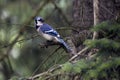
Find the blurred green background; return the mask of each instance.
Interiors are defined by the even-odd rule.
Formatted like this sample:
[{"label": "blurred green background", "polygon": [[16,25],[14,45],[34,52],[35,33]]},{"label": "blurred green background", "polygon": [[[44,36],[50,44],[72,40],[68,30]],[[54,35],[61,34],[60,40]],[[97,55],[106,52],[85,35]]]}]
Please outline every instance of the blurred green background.
[{"label": "blurred green background", "polygon": [[[70,23],[72,20],[72,0],[27,0],[0,0],[0,80],[3,80],[13,76],[26,76],[24,77],[31,76],[34,72],[34,74],[45,71],[46,70],[51,67],[51,66],[56,65],[59,63],[63,63],[68,60],[68,56],[67,54],[62,48],[56,51],[55,50],[60,46],[53,46],[46,48],[42,48],[38,45],[46,40],[39,36],[37,37],[33,37],[38,34],[37,33],[34,26],[34,19],[31,20],[30,24],[27,24],[25,29],[22,33],[18,40],[15,43],[13,47],[10,51],[8,56],[4,58],[3,58],[6,53],[7,55],[7,52],[11,44],[19,33],[19,31],[25,24],[25,22],[29,21],[30,17],[34,15],[39,6],[41,6],[39,11],[38,11],[36,16],[40,16],[44,18],[46,22],[55,28],[56,28],[63,38],[69,35],[70,35],[71,30],[69,29],[70,25]],[[35,69],[39,66],[39,69]],[[45,5],[42,4],[46,3],[45,4]]]}]

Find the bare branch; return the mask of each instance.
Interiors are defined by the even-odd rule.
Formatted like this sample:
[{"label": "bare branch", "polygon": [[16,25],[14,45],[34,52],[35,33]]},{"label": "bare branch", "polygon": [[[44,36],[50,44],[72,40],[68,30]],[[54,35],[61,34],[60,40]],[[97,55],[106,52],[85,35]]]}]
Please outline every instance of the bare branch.
[{"label": "bare branch", "polygon": [[44,62],[44,64],[45,64],[51,56],[57,52],[61,47],[59,47],[56,49],[51,53],[50,52],[50,56],[49,54],[48,57],[43,61],[41,63],[34,71],[32,74],[32,76],[37,72]]},{"label": "bare branch", "polygon": [[57,5],[55,2],[56,1],[52,1],[53,4],[58,11],[64,19],[67,24],[70,25],[71,25],[70,20],[69,22],[66,16],[63,12]]},{"label": "bare branch", "polygon": [[68,60],[71,61],[73,60],[84,52],[90,48],[86,47],[80,51],[75,55],[71,58]]},{"label": "bare branch", "polygon": [[[51,75],[53,71],[54,73],[54,71],[59,69],[63,66],[61,65],[57,65],[59,66],[56,66],[52,68],[51,68],[47,71],[36,75],[34,76],[29,77],[27,80],[34,80],[44,75],[48,76],[46,78],[49,78]],[[46,80],[47,79],[45,79],[45,80]]]},{"label": "bare branch", "polygon": [[8,55],[11,51],[14,46],[19,38],[20,38],[22,34],[25,30],[27,26],[26,25],[29,25],[33,19],[42,9],[47,3],[49,0],[45,0],[45,1],[42,2],[44,3],[40,3],[35,11],[35,12],[27,21],[23,23],[24,25],[23,27],[22,25],[22,27],[19,32],[19,33],[13,41],[12,43],[11,41],[11,43],[7,50],[5,55],[0,59],[0,61],[3,60],[7,55],[8,57]]}]

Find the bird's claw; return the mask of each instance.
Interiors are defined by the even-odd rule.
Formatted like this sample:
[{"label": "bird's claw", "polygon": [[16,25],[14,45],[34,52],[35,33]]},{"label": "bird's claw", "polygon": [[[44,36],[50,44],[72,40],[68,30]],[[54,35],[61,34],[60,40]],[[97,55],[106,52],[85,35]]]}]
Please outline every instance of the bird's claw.
[{"label": "bird's claw", "polygon": [[49,47],[45,44],[39,44],[40,46],[40,48],[47,48]]}]

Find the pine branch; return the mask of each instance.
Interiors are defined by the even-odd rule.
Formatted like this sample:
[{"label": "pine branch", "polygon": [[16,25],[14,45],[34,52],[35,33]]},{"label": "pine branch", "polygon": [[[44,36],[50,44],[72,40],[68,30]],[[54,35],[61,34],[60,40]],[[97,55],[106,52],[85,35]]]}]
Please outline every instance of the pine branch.
[{"label": "pine branch", "polygon": [[80,51],[75,55],[71,58],[70,57],[69,62],[71,62],[72,61],[84,52],[90,48],[86,47]]},{"label": "pine branch", "polygon": [[29,77],[27,80],[33,80],[37,79],[42,76],[45,75],[49,76],[47,77],[46,78],[50,77],[50,75],[51,75],[53,71],[60,69],[62,66],[63,65],[59,65],[57,66],[53,67],[55,68],[50,68],[48,71],[38,74],[34,76]]},{"label": "pine branch", "polygon": [[58,48],[53,51],[53,52],[49,54],[45,60],[41,62],[41,63],[35,70],[32,74],[32,76],[37,72],[42,65],[43,64],[45,64],[51,56],[57,52],[61,47],[58,47]]},{"label": "pine branch", "polygon": [[[54,67],[52,68],[51,68],[47,71],[36,75],[34,76],[29,77],[27,80],[34,80],[44,75],[48,75],[47,76],[45,79],[45,80],[55,76],[58,75],[62,75],[60,74],[53,74],[53,72],[61,68],[62,66],[63,65],[59,65]],[[82,50],[80,51],[79,51],[77,55],[74,55],[70,60],[69,58],[70,63],[72,61],[77,57],[90,48],[86,47]],[[54,54],[50,54],[46,60],[41,63],[45,63],[51,55],[52,55]],[[39,68],[41,66],[40,64]],[[51,75],[52,74],[54,75]]]}]

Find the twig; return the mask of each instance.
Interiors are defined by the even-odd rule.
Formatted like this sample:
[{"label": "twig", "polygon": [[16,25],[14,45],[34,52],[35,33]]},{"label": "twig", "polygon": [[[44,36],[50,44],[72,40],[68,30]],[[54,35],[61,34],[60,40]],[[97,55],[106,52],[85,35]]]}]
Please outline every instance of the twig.
[{"label": "twig", "polygon": [[[44,75],[49,75],[49,74],[54,72],[56,70],[61,68],[63,66],[61,65],[56,65],[52,66],[49,70],[48,68],[48,71],[38,74],[34,76],[29,77],[28,80],[33,80],[38,78]],[[59,58],[62,59],[62,58],[63,57]],[[63,52],[63,51],[62,50],[62,52]]]},{"label": "twig", "polygon": [[91,39],[95,40],[98,36],[98,34],[95,30],[93,33],[93,38]]},{"label": "twig", "polygon": [[9,58],[9,56],[7,56],[7,61],[9,66],[10,74],[12,75],[14,72],[11,62]]},{"label": "twig", "polygon": [[[58,66],[57,62],[58,64],[62,59],[66,58],[65,55],[63,55],[61,54],[65,51],[63,50],[58,54],[62,55],[55,63],[56,64],[51,67],[53,67]],[[52,61],[51,64],[50,62],[48,66],[49,66],[54,63]],[[67,54],[67,56],[68,56],[68,55]],[[45,68],[45,70],[46,70],[46,69]]]},{"label": "twig", "polygon": [[13,25],[24,26],[32,27],[32,25],[21,24],[17,23],[5,23],[7,22],[3,23],[4,22],[1,23],[0,21],[0,24],[4,24]]},{"label": "twig", "polygon": [[75,55],[71,58],[69,59],[69,63],[70,62],[80,55],[84,52],[90,48],[86,47],[80,51]]},{"label": "twig", "polygon": [[70,25],[72,24],[68,21],[68,20],[64,13],[63,12],[57,5],[54,0],[52,0],[52,2],[55,7],[62,16],[67,24]]},{"label": "twig", "polygon": [[79,33],[79,31],[78,31],[72,27],[63,27],[59,28],[54,28],[57,30],[72,30]]},{"label": "twig", "polygon": [[28,78],[27,80],[34,80],[40,77],[41,76],[49,74],[47,73],[49,72],[44,72],[39,74],[38,74],[34,76]]},{"label": "twig", "polygon": [[42,62],[41,63],[34,71],[32,74],[32,76],[37,72],[44,62],[44,65],[48,59],[56,52],[62,47],[59,47],[53,51],[49,56],[48,54],[48,57]]},{"label": "twig", "polygon": [[[54,68],[50,68],[48,71],[38,74],[34,76],[29,77],[28,80],[34,80],[44,75],[49,75],[49,74],[54,72],[56,70],[61,68],[63,66],[61,65],[56,66],[58,67],[55,66]],[[84,49],[79,52],[78,53],[78,54],[74,56],[70,59],[68,60],[70,61],[74,60],[74,59],[80,55],[82,55],[80,54],[87,50],[90,48],[86,47]],[[62,74],[55,74],[51,75],[45,78],[45,80],[50,78],[54,76],[60,75]],[[46,60],[41,63],[45,62],[43,63],[47,62],[45,61],[48,60],[47,58]],[[35,71],[35,73],[37,69],[38,71],[38,67]],[[51,56],[50,54],[48,58]],[[40,64],[39,68],[41,66]]]},{"label": "twig", "polygon": [[[39,36],[40,35],[35,35],[31,37],[26,39],[22,39],[15,42],[17,43],[18,42],[21,42],[32,39]],[[0,48],[0,49],[9,47],[10,46],[12,45],[10,44],[6,44],[8,45],[5,45],[1,47]]]},{"label": "twig", "polygon": [[[39,36],[40,35],[35,35],[31,37],[26,39],[23,39],[16,41],[16,43],[19,42],[32,39]],[[54,28],[57,30],[73,30],[76,31],[72,28],[66,27],[62,27],[60,28]],[[0,47],[0,49],[9,47],[11,44],[7,44],[5,45]],[[19,24],[15,24],[13,25],[17,25]],[[24,26],[28,26],[30,25],[26,25]],[[20,23],[20,25],[21,25],[21,24]]]},{"label": "twig", "polygon": [[71,73],[59,73],[57,74],[53,74],[45,78],[44,80],[48,80],[49,79],[60,75],[64,76],[73,74]]},{"label": "twig", "polygon": [[45,6],[49,0],[45,0],[45,2],[44,0],[42,4],[40,3],[37,8],[35,13],[28,19],[29,20],[24,23],[25,25],[23,26],[22,27],[19,32],[19,33],[13,41],[8,48],[8,50],[7,50],[5,55],[0,59],[0,61],[3,60],[7,55],[8,57],[8,55],[11,51],[14,46],[19,38],[20,38],[22,34],[25,30],[27,26],[26,25],[29,25],[34,17],[40,12],[41,9],[42,11],[43,6]]},{"label": "twig", "polygon": [[[48,76],[52,74],[52,72],[56,70],[61,68],[63,66],[61,65],[56,66],[58,67],[51,68],[47,71],[36,75],[34,76],[29,77],[27,80],[34,80],[44,75],[48,75]],[[48,78],[48,77],[47,76],[47,78]]]},{"label": "twig", "polygon": [[53,68],[51,68],[47,71],[50,72],[51,72],[51,73],[58,69],[59,69],[63,66],[62,65],[58,65]]}]

